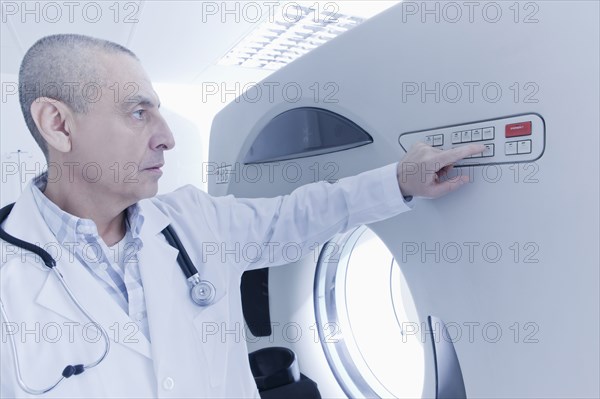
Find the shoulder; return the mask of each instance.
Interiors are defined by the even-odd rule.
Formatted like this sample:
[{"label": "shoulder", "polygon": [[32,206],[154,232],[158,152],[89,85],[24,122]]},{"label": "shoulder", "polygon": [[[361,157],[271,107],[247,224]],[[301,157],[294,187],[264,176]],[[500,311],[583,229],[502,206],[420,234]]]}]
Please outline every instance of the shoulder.
[{"label": "shoulder", "polygon": [[210,214],[221,208],[231,206],[237,199],[232,195],[216,197],[212,196],[204,191],[193,185],[185,185],[172,192],[156,196],[149,200],[164,213],[169,214],[195,211]]},{"label": "shoulder", "polygon": [[160,209],[163,213],[168,214],[196,211],[202,211],[209,207],[213,206],[214,198],[194,185],[185,185],[172,192],[155,196],[149,200],[154,205]]},{"label": "shoulder", "polygon": [[[205,226],[214,232],[218,230],[219,225],[216,215],[223,210],[223,206],[219,205],[219,201],[197,187],[192,185],[186,185],[172,192],[156,196],[150,199],[141,201],[145,215],[162,218],[166,216],[170,223],[181,226]],[[158,212],[163,215],[157,215]]]}]

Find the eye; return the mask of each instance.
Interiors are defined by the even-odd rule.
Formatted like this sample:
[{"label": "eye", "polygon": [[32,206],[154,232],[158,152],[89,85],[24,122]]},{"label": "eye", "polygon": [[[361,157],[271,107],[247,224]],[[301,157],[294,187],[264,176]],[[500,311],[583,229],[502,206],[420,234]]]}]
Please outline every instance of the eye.
[{"label": "eye", "polygon": [[140,109],[133,112],[134,117],[139,120],[143,119],[143,115],[145,114],[146,110],[142,109]]}]

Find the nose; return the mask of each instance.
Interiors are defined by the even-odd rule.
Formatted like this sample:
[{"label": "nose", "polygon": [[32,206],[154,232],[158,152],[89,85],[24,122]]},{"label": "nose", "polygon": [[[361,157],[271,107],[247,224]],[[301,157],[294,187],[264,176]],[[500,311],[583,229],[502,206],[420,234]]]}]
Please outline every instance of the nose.
[{"label": "nose", "polygon": [[175,146],[175,142],[174,137],[165,119],[158,112],[156,120],[156,123],[150,144],[151,148],[154,149],[170,150]]}]

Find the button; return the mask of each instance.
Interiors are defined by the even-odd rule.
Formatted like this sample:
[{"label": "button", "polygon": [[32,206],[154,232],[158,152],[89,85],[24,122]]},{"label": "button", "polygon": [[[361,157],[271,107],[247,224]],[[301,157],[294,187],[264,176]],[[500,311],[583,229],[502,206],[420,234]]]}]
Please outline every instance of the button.
[{"label": "button", "polygon": [[532,124],[529,120],[528,122],[515,123],[506,125],[505,130],[505,138],[524,136],[531,135],[532,129]]},{"label": "button", "polygon": [[462,132],[455,132],[453,133],[452,134],[452,144],[456,144],[461,143],[462,137]]},{"label": "button", "polygon": [[428,145],[433,146],[433,136],[427,136],[425,142]]},{"label": "button", "polygon": [[505,155],[513,155],[517,154],[517,142],[509,142],[505,143]]},{"label": "button", "polygon": [[472,141],[481,141],[482,139],[482,129],[476,129],[472,130]]},{"label": "button", "polygon": [[470,142],[471,140],[471,130],[467,130],[469,131],[463,131],[462,134],[462,140],[460,140],[464,143],[465,142]]},{"label": "button", "polygon": [[486,144],[485,147],[485,149],[482,155],[482,157],[490,157],[494,156],[494,144]]},{"label": "button", "polygon": [[442,146],[443,144],[443,135],[437,135],[433,136],[433,146]]},{"label": "button", "polygon": [[482,135],[483,136],[483,140],[489,140],[494,139],[494,135],[495,129],[494,127],[485,127],[487,128],[483,128]]},{"label": "button", "polygon": [[164,389],[169,391],[173,389],[174,387],[174,380],[170,377],[168,377],[163,380],[163,387]]},{"label": "button", "polygon": [[519,141],[518,144],[518,149],[517,153],[520,154],[526,154],[531,153],[531,140],[526,140],[524,141]]},{"label": "button", "polygon": [[101,262],[103,263],[100,263],[99,267],[102,271],[106,271],[108,268],[108,264],[105,262]]},{"label": "button", "polygon": [[145,313],[143,312],[139,312],[135,314],[135,320],[140,321],[142,321],[145,317]]}]

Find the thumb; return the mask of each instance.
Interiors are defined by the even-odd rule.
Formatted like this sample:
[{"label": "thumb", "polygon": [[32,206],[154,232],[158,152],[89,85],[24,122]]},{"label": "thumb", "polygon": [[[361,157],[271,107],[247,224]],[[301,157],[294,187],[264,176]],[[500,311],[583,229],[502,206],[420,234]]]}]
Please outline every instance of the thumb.
[{"label": "thumb", "polygon": [[469,182],[469,176],[459,176],[459,177],[447,180],[440,183],[432,187],[432,194],[433,198],[437,198],[444,195],[452,192],[458,189],[464,185]]}]

